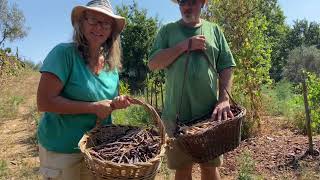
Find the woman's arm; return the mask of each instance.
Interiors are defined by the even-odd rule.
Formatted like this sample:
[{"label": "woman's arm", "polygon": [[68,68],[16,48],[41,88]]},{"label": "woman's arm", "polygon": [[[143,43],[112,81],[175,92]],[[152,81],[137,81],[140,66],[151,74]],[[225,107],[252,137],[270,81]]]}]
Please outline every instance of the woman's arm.
[{"label": "woman's arm", "polygon": [[38,111],[53,112],[61,114],[83,114],[87,113],[92,114],[96,114],[99,118],[103,119],[109,116],[112,110],[111,105],[112,100],[105,100],[97,102],[86,102],[76,101],[70,100],[59,95],[63,88],[63,86],[59,78],[55,75],[51,73],[44,72],[42,73],[38,88],[37,97],[37,101]]}]

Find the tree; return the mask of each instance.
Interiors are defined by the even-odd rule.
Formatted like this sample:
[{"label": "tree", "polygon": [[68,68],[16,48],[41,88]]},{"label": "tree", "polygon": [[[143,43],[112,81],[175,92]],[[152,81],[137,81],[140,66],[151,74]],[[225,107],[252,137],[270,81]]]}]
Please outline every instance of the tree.
[{"label": "tree", "polygon": [[245,123],[244,136],[250,136],[255,131],[256,127],[260,127],[260,112],[262,108],[261,101],[261,88],[263,84],[270,82],[269,74],[271,51],[271,47],[267,33],[268,31],[268,21],[260,9],[263,0],[211,0],[211,2],[204,12],[204,17],[211,21],[215,21],[221,26],[224,31],[237,63],[234,80],[235,84],[233,89],[247,109],[247,122]]},{"label": "tree", "polygon": [[285,22],[285,17],[283,12],[278,3],[278,0],[266,0],[261,2],[259,5],[259,10],[262,14],[262,15],[266,17],[267,25],[266,34],[268,37],[268,41],[270,45],[272,51],[271,54],[271,60],[270,77],[276,81],[279,81],[281,78],[281,73],[279,73],[279,68],[280,70],[285,61],[282,56],[281,50],[284,49],[281,47],[285,46],[284,42],[286,37],[289,32],[290,28]]},{"label": "tree", "polygon": [[301,82],[302,80],[301,78],[303,77],[302,72],[304,70],[308,72],[314,73],[315,75],[320,76],[320,50],[319,50],[314,46],[308,47],[302,46],[304,47],[300,47],[296,48],[289,53],[288,60],[286,65],[284,68],[284,77],[285,77],[292,82],[296,83],[296,84]]},{"label": "tree", "polygon": [[145,9],[139,10],[136,1],[131,5],[124,5],[116,8],[118,14],[126,18],[126,26],[124,30],[121,34],[121,43],[123,51],[123,70],[120,75],[122,79],[124,79],[129,83],[130,89],[134,92],[136,92],[143,89],[145,85],[145,81],[147,77],[147,73],[149,72],[147,65],[148,57],[156,35],[158,27],[158,22],[157,18],[147,18],[147,12]]},{"label": "tree", "polygon": [[27,35],[28,28],[24,26],[25,20],[25,18],[22,11],[18,8],[16,4],[14,4],[10,7],[7,0],[0,0],[0,30],[1,34],[0,39],[0,46],[7,40],[12,41],[23,38]]},{"label": "tree", "polygon": [[319,45],[320,43],[320,24],[315,22],[310,23],[306,20],[295,20],[294,23],[293,27],[290,29],[286,35],[285,39],[281,42],[278,50],[279,52],[279,59],[278,61],[274,61],[273,66],[273,73],[277,75],[276,81],[283,78],[283,74],[284,68],[287,64],[290,52],[296,48],[301,46],[303,45],[308,46]]}]

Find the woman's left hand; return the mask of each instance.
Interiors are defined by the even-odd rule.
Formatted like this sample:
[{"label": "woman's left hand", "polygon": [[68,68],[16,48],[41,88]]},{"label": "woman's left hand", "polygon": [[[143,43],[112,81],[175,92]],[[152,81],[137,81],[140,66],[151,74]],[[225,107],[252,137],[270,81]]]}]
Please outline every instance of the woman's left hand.
[{"label": "woman's left hand", "polygon": [[111,104],[111,108],[112,106],[113,110],[116,109],[122,109],[127,107],[131,104],[130,99],[130,97],[126,95],[121,95],[116,97],[112,100]]}]

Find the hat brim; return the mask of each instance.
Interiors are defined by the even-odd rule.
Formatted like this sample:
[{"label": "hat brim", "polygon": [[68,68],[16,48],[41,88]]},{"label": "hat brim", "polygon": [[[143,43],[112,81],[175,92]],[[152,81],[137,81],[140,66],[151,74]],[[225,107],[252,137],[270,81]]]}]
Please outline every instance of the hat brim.
[{"label": "hat brim", "polygon": [[[173,1],[174,3],[178,3],[177,0],[170,0]],[[208,0],[205,0],[205,4],[209,3],[208,2]]]},{"label": "hat brim", "polygon": [[125,18],[121,16],[116,15],[111,12],[110,12],[98,7],[97,7],[77,6],[73,8],[71,16],[71,20],[73,27],[77,21],[78,23],[81,16],[84,11],[89,10],[95,11],[106,15],[114,19],[115,21],[115,27],[113,30],[116,32],[114,33],[120,34],[123,30],[125,26]]}]

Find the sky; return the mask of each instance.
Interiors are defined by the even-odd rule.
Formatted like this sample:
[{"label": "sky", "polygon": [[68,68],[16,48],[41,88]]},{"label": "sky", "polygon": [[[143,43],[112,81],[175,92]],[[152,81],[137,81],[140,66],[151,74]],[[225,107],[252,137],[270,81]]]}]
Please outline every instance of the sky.
[{"label": "sky", "polygon": [[[72,28],[70,15],[73,7],[77,5],[85,5],[89,0],[53,0],[49,1],[39,0],[8,0],[9,4],[15,3],[23,13],[26,19],[25,25],[30,28],[27,37],[21,40],[16,40],[12,43],[6,42],[4,47],[10,47],[15,54],[17,46],[19,50],[19,56],[25,59],[30,60],[36,63],[43,61],[46,56],[55,45],[64,42],[70,42],[72,38]],[[283,9],[287,24],[292,25],[294,20],[299,19],[307,19],[309,22],[314,21],[320,23],[320,13],[319,9],[320,5],[320,0],[278,0],[281,8]],[[153,17],[157,16],[158,18],[163,24],[174,21],[180,18],[180,14],[178,6],[169,0],[136,0],[139,8],[146,9],[148,17]],[[122,4],[131,4],[134,0],[111,0],[111,3],[114,9]]]}]

